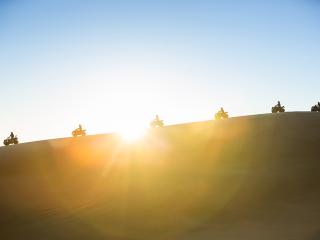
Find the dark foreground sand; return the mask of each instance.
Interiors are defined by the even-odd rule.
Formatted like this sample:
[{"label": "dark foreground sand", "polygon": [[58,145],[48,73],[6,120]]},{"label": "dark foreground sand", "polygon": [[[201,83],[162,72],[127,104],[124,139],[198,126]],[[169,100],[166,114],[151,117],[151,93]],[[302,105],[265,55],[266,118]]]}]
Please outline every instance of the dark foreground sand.
[{"label": "dark foreground sand", "polygon": [[36,142],[0,148],[0,239],[112,239],[119,240],[140,239],[205,240],[209,239],[226,240],[272,240],[300,239],[315,240],[320,239],[320,113],[286,113],[241,117],[220,121],[212,121],[174,126],[152,131],[142,140],[133,144],[126,143],[114,135],[100,135],[74,139],[70,138]]}]

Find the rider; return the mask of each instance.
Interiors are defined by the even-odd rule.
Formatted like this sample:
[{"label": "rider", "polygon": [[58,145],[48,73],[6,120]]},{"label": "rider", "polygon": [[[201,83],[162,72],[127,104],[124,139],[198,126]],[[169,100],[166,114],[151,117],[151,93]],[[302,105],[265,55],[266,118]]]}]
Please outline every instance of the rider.
[{"label": "rider", "polygon": [[83,125],[79,124],[78,130],[82,131],[82,126]]},{"label": "rider", "polygon": [[220,109],[221,114],[222,113],[224,113],[224,110],[222,106]]},{"label": "rider", "polygon": [[280,101],[276,101],[278,102],[276,106],[280,108],[281,108],[281,106]]},{"label": "rider", "polygon": [[14,133],[12,131],[10,134],[10,138],[13,139],[14,137]]}]

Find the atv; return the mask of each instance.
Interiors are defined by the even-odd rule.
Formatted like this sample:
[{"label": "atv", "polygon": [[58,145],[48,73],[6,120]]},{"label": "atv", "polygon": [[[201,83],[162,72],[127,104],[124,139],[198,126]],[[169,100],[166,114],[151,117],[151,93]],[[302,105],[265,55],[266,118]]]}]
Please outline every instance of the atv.
[{"label": "atv", "polygon": [[215,114],[215,120],[225,119],[229,118],[228,112],[222,111],[221,110],[219,111]]},{"label": "atv", "polygon": [[285,107],[278,104],[279,105],[274,105],[276,106],[272,107],[271,112],[274,113],[280,113],[285,112]]},{"label": "atv", "polygon": [[151,120],[150,127],[152,128],[163,127],[164,125],[163,120],[160,120],[157,114],[156,117],[152,122]]},{"label": "atv", "polygon": [[18,141],[18,137],[17,136],[13,137],[14,138],[10,137],[6,138],[3,142],[4,145],[7,146],[11,144],[18,144],[19,142]]},{"label": "atv", "polygon": [[73,137],[82,136],[86,136],[86,130],[81,128],[79,128],[75,129],[73,132],[72,130],[72,135]]},{"label": "atv", "polygon": [[320,102],[317,102],[319,103],[311,107],[311,111],[314,112],[320,112]]}]

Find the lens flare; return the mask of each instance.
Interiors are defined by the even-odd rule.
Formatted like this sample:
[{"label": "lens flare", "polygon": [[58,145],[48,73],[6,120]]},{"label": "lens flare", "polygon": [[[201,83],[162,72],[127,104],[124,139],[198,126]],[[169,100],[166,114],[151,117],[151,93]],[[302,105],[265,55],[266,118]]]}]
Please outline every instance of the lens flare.
[{"label": "lens flare", "polygon": [[141,128],[132,126],[127,126],[129,127],[122,128],[121,130],[117,131],[121,138],[128,142],[134,142],[143,138],[146,132],[146,130],[145,128]]}]

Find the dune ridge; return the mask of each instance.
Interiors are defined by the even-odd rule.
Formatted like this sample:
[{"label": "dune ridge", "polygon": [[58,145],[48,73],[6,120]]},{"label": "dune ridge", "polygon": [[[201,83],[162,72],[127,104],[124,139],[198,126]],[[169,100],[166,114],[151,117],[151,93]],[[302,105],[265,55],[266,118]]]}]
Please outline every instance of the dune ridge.
[{"label": "dune ridge", "polygon": [[320,239],[320,114],[308,112],[291,112],[278,114],[267,114],[237,117],[219,121],[208,121],[170,126],[149,131],[143,139],[133,143],[126,142],[115,134],[102,135],[41,141],[0,148],[0,239],[117,239],[121,240],[140,239],[229,239],[304,239],[313,240]]}]

